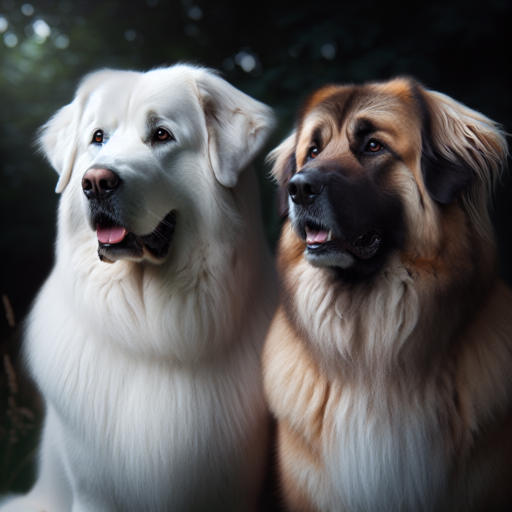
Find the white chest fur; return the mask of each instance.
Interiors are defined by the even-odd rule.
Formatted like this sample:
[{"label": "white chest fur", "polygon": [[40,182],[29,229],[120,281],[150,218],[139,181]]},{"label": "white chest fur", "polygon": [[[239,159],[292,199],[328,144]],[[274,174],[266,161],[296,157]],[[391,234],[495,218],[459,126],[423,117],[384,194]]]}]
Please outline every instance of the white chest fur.
[{"label": "white chest fur", "polygon": [[[258,429],[264,420],[265,410],[260,381],[259,344],[262,339],[261,333],[247,331],[238,333],[240,337],[227,351],[198,360],[197,364],[184,364],[172,358],[144,357],[111,343],[107,316],[97,320],[105,323],[105,339],[98,335],[98,325],[91,325],[76,306],[68,301],[55,273],[45,285],[33,311],[29,324],[26,347],[31,370],[43,394],[60,436],[57,444],[75,496],[83,496],[90,510],[168,510],[171,502],[174,510],[205,510],[205,503],[222,503],[221,510],[228,510],[240,498],[235,494],[245,487],[239,482],[247,477],[248,457]],[[131,332],[132,337],[143,340],[147,333]],[[165,319],[153,319],[163,325]]]},{"label": "white chest fur", "polygon": [[356,512],[411,511],[421,511],[434,510],[446,479],[446,456],[438,410],[430,404],[424,404],[419,396],[391,396],[384,390],[373,389],[373,393],[367,387],[360,389],[344,389],[327,407],[326,413],[333,420],[328,429],[329,433],[324,440],[323,455],[331,490],[325,497],[317,496],[317,502],[322,510],[334,511],[344,509]]}]

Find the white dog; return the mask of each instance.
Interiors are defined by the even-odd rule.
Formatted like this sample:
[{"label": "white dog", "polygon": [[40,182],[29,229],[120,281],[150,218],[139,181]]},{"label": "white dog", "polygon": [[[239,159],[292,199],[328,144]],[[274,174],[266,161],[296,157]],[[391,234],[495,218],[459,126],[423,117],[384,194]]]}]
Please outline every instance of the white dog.
[{"label": "white dog", "polygon": [[29,494],[5,501],[1,511],[35,511],[44,512],[253,510],[264,472],[267,437],[267,421],[260,374],[260,351],[274,308],[274,273],[261,225],[257,179],[249,163],[263,144],[273,124],[272,110],[237,90],[208,70],[181,65],[145,73],[103,70],[86,77],[71,104],[59,111],[42,130],[41,146],[60,176],[56,192],[63,192],[60,204],[55,266],[38,297],[26,324],[25,358],[46,403],[46,413],[37,483]]}]

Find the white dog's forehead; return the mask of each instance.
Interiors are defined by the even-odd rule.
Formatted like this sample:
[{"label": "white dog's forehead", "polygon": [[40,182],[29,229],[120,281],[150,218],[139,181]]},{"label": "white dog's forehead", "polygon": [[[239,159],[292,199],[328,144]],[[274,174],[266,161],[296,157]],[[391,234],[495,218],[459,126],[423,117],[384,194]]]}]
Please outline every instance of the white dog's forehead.
[{"label": "white dog's forehead", "polygon": [[138,126],[142,131],[146,128],[148,116],[154,116],[175,121],[197,123],[202,114],[197,93],[197,88],[191,76],[182,71],[170,69],[166,70],[157,70],[146,73],[112,71],[91,93],[86,104],[86,117],[90,121],[95,121],[103,126],[115,129],[120,125],[129,126]]}]

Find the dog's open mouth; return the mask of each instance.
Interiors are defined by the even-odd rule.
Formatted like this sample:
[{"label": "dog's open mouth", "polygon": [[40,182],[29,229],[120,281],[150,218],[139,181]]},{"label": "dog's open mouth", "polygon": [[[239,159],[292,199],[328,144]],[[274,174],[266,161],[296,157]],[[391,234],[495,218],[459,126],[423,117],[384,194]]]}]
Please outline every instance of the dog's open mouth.
[{"label": "dog's open mouth", "polygon": [[366,260],[372,258],[378,251],[382,238],[382,234],[380,230],[376,228],[368,231],[349,242],[343,242],[337,239],[333,236],[332,231],[320,226],[316,226],[308,222],[305,227],[307,250],[316,253],[324,251],[338,251],[349,252],[361,259]]},{"label": "dog's open mouth", "polygon": [[170,212],[165,218],[161,220],[156,229],[150,233],[145,235],[137,235],[128,231],[125,227],[116,225],[110,221],[101,219],[97,224],[98,251],[98,255],[101,261],[112,263],[114,261],[118,259],[141,259],[146,251],[154,258],[161,259],[167,255],[176,226],[176,217],[174,212]]}]

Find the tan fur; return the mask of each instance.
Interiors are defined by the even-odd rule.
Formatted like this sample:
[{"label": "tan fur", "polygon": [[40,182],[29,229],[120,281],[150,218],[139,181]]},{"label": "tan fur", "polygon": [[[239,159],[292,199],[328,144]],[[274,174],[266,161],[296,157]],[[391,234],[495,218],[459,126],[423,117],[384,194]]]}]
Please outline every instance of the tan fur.
[{"label": "tan fur", "polygon": [[[353,100],[352,110],[340,128],[322,103],[332,99],[334,86],[316,93],[306,105],[296,131],[270,155],[278,183],[287,184],[285,164],[294,151],[299,173],[307,147],[309,131],[327,126],[332,138],[324,149],[327,158],[349,161],[350,126],[360,117],[369,117],[379,128],[379,139],[387,141],[403,159],[395,164],[384,185],[400,192],[405,208],[406,239],[403,249],[394,253],[369,283],[344,284],[323,269],[311,266],[302,255],[305,245],[286,221],[278,248],[278,266],[282,283],[281,304],[267,337],[263,358],[265,387],[271,409],[278,421],[278,457],[283,496],[289,511],[499,511],[512,504],[512,292],[497,276],[497,256],[487,209],[488,196],[508,153],[502,131],[490,120],[443,95],[420,88],[430,110],[434,145],[449,158],[463,157],[475,171],[478,178],[449,205],[440,205],[429,196],[421,171],[421,118],[412,105],[412,83],[402,79],[385,84],[372,84],[357,89],[361,99]],[[342,98],[349,88],[338,87]]]}]

